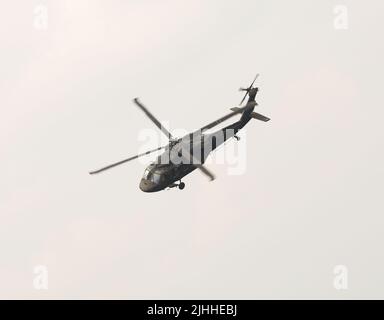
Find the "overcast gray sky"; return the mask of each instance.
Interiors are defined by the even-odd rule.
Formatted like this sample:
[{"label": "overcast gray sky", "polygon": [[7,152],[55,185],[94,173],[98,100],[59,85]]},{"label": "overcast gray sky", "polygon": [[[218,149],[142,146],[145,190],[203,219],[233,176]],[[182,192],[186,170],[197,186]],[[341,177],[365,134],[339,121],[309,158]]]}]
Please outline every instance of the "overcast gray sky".
[{"label": "overcast gray sky", "polygon": [[[384,142],[383,55],[383,1],[331,0],[253,1],[201,0],[114,0],[18,1],[2,0],[0,26],[0,153],[0,298],[9,298],[384,298],[383,215]],[[153,125],[130,101],[137,96],[172,130],[193,130],[225,114],[242,100],[237,88],[249,84],[256,73],[260,73],[259,112],[273,119],[267,123],[251,121],[239,142],[229,141],[228,148],[237,143],[247,167],[243,175],[230,175],[228,165],[211,162],[206,166],[218,176],[212,183],[197,171],[185,178],[186,188],[182,191],[175,189],[154,194],[144,194],[137,188],[146,164],[136,161],[98,176],[88,176],[88,171],[135,154],[144,147],[140,135],[146,130],[154,130]],[[40,265],[47,267],[49,283],[48,290],[36,290],[34,268]],[[348,271],[348,290],[336,290],[334,268],[342,264]]]}]

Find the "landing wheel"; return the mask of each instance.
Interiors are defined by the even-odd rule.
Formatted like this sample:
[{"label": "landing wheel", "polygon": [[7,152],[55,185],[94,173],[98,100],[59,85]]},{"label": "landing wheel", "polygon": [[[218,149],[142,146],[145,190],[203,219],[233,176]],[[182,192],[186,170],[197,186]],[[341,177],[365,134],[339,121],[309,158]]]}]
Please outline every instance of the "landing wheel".
[{"label": "landing wheel", "polygon": [[180,182],[179,186],[178,186],[180,190],[183,190],[185,187],[185,183],[181,182]]}]

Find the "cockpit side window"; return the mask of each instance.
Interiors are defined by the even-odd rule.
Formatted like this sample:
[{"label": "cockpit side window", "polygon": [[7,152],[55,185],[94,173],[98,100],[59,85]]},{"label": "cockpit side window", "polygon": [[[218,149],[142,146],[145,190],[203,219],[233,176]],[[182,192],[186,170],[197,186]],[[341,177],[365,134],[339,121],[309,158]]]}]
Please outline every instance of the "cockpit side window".
[{"label": "cockpit side window", "polygon": [[152,182],[156,183],[160,183],[161,179],[161,175],[158,173],[154,173],[151,180],[152,180]]}]

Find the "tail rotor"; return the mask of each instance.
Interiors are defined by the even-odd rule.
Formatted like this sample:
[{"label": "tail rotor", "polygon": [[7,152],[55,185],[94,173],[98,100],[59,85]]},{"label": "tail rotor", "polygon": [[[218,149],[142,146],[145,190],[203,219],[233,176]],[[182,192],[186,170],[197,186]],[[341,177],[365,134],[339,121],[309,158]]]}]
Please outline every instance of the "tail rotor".
[{"label": "tail rotor", "polygon": [[249,94],[249,93],[253,87],[253,86],[255,82],[259,76],[259,74],[257,74],[254,79],[250,86],[247,88],[240,88],[239,91],[244,91],[246,92],[244,96],[239,105],[241,106],[244,101]]}]

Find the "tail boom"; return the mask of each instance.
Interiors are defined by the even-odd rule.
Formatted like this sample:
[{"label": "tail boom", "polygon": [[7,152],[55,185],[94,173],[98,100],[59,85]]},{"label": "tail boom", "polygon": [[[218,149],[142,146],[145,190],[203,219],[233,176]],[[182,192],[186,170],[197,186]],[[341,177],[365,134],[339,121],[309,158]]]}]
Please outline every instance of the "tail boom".
[{"label": "tail boom", "polygon": [[[246,114],[247,117],[248,115],[251,119],[252,118],[265,122],[271,121],[269,120],[271,119],[263,115],[252,111],[251,113],[250,111],[249,115]],[[239,108],[238,107],[234,107],[229,110],[231,110],[235,112],[239,110]],[[244,111],[243,116],[244,114],[247,111]]]}]

